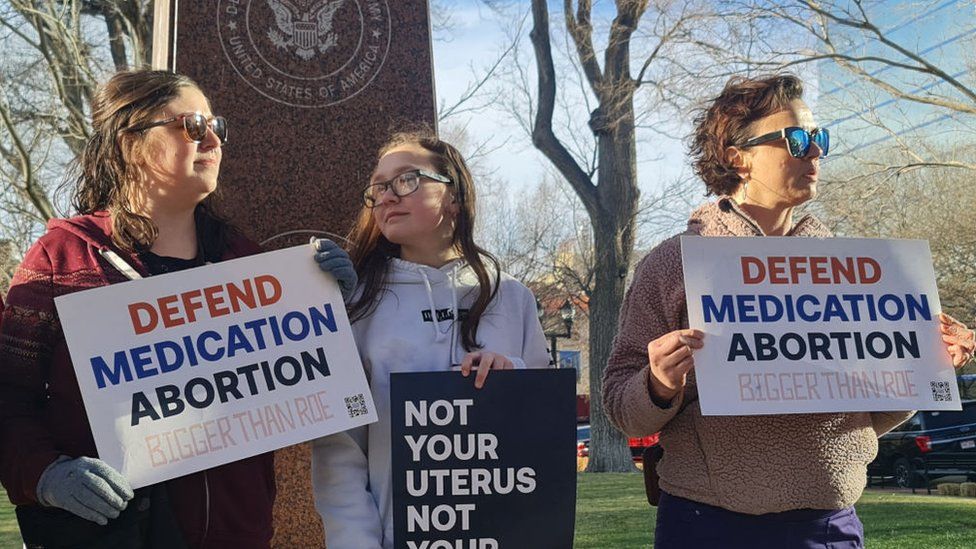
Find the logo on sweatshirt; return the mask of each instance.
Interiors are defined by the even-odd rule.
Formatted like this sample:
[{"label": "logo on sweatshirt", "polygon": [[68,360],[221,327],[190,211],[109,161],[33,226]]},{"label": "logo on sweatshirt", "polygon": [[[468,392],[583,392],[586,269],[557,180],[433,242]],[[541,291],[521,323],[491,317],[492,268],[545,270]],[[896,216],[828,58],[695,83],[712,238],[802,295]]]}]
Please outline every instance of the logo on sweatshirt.
[{"label": "logo on sweatshirt", "polygon": [[[454,319],[454,313],[452,309],[446,308],[444,309],[436,309],[437,322],[442,322]],[[422,318],[424,322],[433,322],[433,316],[431,313],[431,309],[421,309]],[[460,319],[458,320],[463,321],[467,318],[470,309],[458,309]]]}]

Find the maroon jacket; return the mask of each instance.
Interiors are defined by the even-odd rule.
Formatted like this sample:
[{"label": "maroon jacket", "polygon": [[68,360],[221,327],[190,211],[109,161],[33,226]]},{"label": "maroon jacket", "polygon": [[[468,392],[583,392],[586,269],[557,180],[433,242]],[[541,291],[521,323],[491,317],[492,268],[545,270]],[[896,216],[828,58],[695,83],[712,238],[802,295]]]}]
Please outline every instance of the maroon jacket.
[{"label": "maroon jacket", "polygon": [[[111,243],[111,220],[106,212],[63,220],[51,220],[47,232],[29,250],[14,276],[0,326],[0,479],[13,503],[19,505],[37,504],[36,487],[42,471],[60,455],[97,457],[95,444],[53,300],[57,296],[129,280],[100,256],[99,249],[111,248],[145,277],[149,274],[136,255],[117,249]],[[189,547],[220,547],[251,548],[268,547],[273,533],[272,512],[275,490],[272,452],[168,481],[167,488],[173,508]],[[242,237],[232,238],[223,260],[259,253],[259,246]]]}]

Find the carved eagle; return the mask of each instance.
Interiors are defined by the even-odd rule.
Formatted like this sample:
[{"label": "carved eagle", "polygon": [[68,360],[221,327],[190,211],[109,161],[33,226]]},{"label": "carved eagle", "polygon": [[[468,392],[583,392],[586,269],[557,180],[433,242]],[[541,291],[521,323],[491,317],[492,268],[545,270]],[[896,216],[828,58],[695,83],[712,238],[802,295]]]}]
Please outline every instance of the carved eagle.
[{"label": "carved eagle", "polygon": [[336,44],[337,36],[332,32],[334,16],[345,0],[315,0],[308,6],[300,7],[290,0],[267,0],[267,4],[273,13],[278,30],[270,29],[267,36],[276,47],[286,49],[296,45],[296,55],[306,60],[314,56],[316,50],[323,53]]}]

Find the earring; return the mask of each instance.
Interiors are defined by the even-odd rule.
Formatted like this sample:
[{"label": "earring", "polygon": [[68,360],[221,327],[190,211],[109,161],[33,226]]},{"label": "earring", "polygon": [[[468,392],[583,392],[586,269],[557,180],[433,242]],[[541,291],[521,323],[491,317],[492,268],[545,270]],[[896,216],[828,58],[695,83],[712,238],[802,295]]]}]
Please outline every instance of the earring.
[{"label": "earring", "polygon": [[742,177],[742,184],[739,190],[735,194],[733,198],[740,203],[744,202],[748,197],[748,179]]}]

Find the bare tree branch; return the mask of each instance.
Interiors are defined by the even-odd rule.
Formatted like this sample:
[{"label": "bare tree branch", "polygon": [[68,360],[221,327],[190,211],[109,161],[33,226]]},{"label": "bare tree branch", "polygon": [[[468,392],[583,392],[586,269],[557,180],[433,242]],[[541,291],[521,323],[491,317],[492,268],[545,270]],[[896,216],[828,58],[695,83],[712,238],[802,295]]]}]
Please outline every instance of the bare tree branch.
[{"label": "bare tree branch", "polygon": [[572,6],[572,0],[564,0],[564,15],[568,32],[575,45],[579,61],[579,66],[581,66],[592,91],[598,98],[602,98],[603,75],[598,63],[593,45],[592,37],[593,29],[591,19],[592,4],[590,0],[579,0],[575,16]]},{"label": "bare tree branch", "polygon": [[538,95],[538,107],[532,132],[532,138],[534,145],[548,157],[580,197],[588,211],[594,212],[599,208],[595,188],[589,177],[570,154],[552,131],[553,115],[556,96],[556,78],[550,39],[548,9],[545,0],[532,0],[532,10],[534,25],[530,35],[537,61]]},{"label": "bare tree branch", "polygon": [[877,42],[885,45],[918,64],[922,69],[948,83],[962,93],[972,101],[976,102],[976,92],[963,84],[922,56],[892,40],[874,24],[870,20],[860,1],[855,2],[862,18],[858,20],[841,17],[836,14],[825,9],[817,2],[809,0],[802,0],[803,4],[815,13],[835,22],[841,25],[863,30],[869,32]]},{"label": "bare tree branch", "polygon": [[[11,119],[7,104],[0,99],[0,118],[12,141],[16,156],[9,154],[6,150],[4,155],[9,161],[13,160],[19,168],[22,184],[21,188],[28,196],[38,211],[45,219],[54,217],[54,209],[46,195],[40,188],[34,172],[30,152],[21,139],[17,128]],[[3,87],[0,85],[0,97],[3,93]]]},{"label": "bare tree branch", "polygon": [[[439,109],[438,120],[442,122],[453,116],[465,113],[479,111],[489,106],[495,102],[493,98],[485,103],[477,106],[470,106],[470,102],[474,100],[485,88],[487,84],[491,81],[518,45],[518,41],[512,41],[499,55],[478,80],[468,86],[455,103],[449,106]],[[518,34],[521,34],[521,28],[524,23],[524,17],[519,24]]]},{"label": "bare tree branch", "polygon": [[[151,0],[9,0],[0,7],[0,27],[6,31],[0,37],[0,48],[6,52],[0,82],[0,183],[4,191],[0,200],[0,239],[8,239],[20,246],[31,241],[45,220],[58,214],[58,203],[51,191],[63,177],[70,162],[82,152],[91,133],[89,114],[98,81],[112,70],[142,66],[151,47]],[[22,234],[12,234],[5,231],[26,231]]]}]

